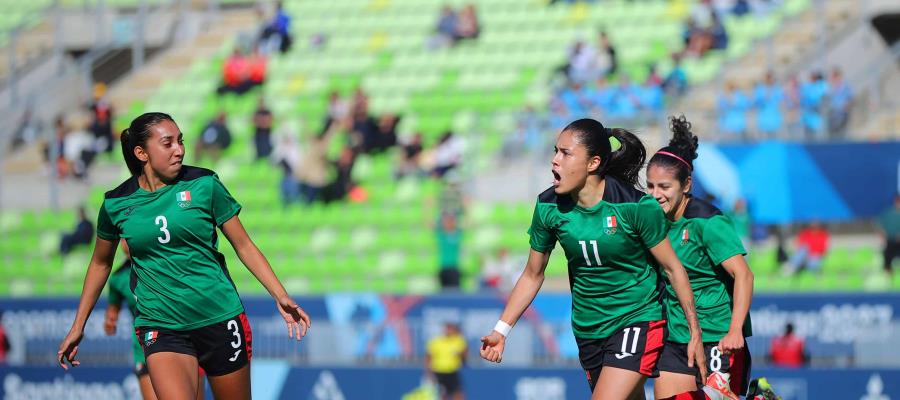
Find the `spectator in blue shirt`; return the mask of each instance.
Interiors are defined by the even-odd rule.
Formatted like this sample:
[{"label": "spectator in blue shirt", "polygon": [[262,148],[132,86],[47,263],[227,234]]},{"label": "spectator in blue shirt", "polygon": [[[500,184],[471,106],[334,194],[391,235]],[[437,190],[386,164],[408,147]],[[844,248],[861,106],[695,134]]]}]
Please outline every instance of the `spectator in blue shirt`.
[{"label": "spectator in blue shirt", "polygon": [[765,80],[757,85],[754,90],[754,106],[757,111],[757,128],[763,138],[772,138],[776,136],[778,132],[782,128],[783,120],[782,109],[784,101],[784,92],[780,85],[775,81],[774,75],[771,71],[767,73]]},{"label": "spectator in blue shirt", "polygon": [[276,2],[276,11],[274,16],[265,27],[259,41],[266,45],[262,46],[270,51],[276,49],[282,53],[286,53],[290,48],[292,43],[292,39],[290,35],[290,27],[291,19],[289,15],[284,11],[282,2]]},{"label": "spectator in blue shirt", "polygon": [[718,100],[719,122],[719,126],[722,132],[731,136],[735,139],[743,139],[747,128],[747,124],[746,113],[750,106],[750,101],[733,83],[729,83],[726,87],[726,92],[721,95]]},{"label": "spectator in blue shirt", "polygon": [[673,96],[680,96],[684,94],[687,88],[688,81],[686,73],[681,65],[681,57],[678,55],[673,55],[673,65],[672,69],[663,81],[662,86],[666,93]]},{"label": "spectator in blue shirt", "polygon": [[850,109],[853,98],[852,90],[847,82],[844,78],[840,69],[836,68],[831,73],[829,97],[828,124],[829,133],[834,137],[843,137],[849,118]]},{"label": "spectator in blue shirt", "polygon": [[801,85],[800,92],[801,121],[807,136],[811,138],[824,139],[825,131],[825,125],[821,109],[823,105],[824,99],[828,91],[828,84],[825,80],[821,72],[813,72],[809,81]]}]

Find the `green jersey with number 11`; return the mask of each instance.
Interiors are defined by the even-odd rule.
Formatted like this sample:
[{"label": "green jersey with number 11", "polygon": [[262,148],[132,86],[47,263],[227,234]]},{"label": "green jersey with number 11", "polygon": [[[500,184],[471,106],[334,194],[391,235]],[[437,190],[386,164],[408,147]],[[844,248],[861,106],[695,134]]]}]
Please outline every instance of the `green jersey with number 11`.
[{"label": "green jersey with number 11", "polygon": [[98,217],[97,230],[98,237],[112,241],[124,238],[130,247],[136,283],[132,289],[137,301],[136,327],[155,327],[176,330],[190,330],[220,322],[242,312],[243,306],[226,268],[223,255],[217,251],[218,243],[217,228],[239,213],[241,208],[212,171],[184,165],[174,182],[153,192],[148,192],[140,187],[135,176],[127,180],[114,190],[107,192]]},{"label": "green jersey with number 11", "polygon": [[557,195],[552,188],[542,193],[538,199],[529,233],[531,249],[548,254],[559,240],[567,259],[572,298],[572,324],[575,336],[582,339],[601,339],[609,337],[618,329],[635,323],[662,319],[658,265],[648,250],[665,240],[668,227],[663,211],[656,200],[612,178],[607,176],[603,199],[596,205],[589,208],[578,206],[569,195]]}]

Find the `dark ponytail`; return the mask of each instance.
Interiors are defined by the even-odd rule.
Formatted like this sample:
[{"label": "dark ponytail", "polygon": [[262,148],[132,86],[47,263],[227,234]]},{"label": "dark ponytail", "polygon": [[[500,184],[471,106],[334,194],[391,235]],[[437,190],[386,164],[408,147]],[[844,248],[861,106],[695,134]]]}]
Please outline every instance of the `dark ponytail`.
[{"label": "dark ponytail", "polygon": [[150,135],[150,128],[159,123],[166,120],[174,122],[173,118],[167,114],[156,112],[142,114],[133,120],[128,128],[123,131],[120,138],[124,160],[132,176],[138,176],[142,175],[144,162],[138,159],[134,153],[134,149],[139,146],[144,148]]},{"label": "dark ponytail", "polygon": [[650,160],[649,165],[654,167],[654,165],[673,170],[677,178],[682,185],[687,184],[687,179],[691,174],[693,170],[693,160],[697,158],[698,138],[691,132],[692,124],[682,115],[678,117],[673,116],[669,118],[672,135],[669,145],[659,150]]},{"label": "dark ponytail", "polygon": [[[638,175],[646,159],[646,150],[639,138],[628,130],[620,128],[607,129],[600,122],[592,119],[585,118],[577,120],[569,124],[563,131],[569,131],[574,135],[576,142],[584,145],[587,151],[588,157],[599,156],[601,160],[601,165],[595,173],[602,177],[611,176],[622,182],[638,187]],[[615,138],[618,147],[614,150],[610,138]]]}]

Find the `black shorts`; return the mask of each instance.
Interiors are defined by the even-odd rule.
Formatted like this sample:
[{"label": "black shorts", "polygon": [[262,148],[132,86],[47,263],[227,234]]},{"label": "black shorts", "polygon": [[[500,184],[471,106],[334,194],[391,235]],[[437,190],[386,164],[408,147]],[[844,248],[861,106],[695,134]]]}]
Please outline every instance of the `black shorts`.
[{"label": "black shorts", "polygon": [[218,376],[225,375],[238,370],[248,364],[252,356],[252,335],[250,325],[245,312],[221,322],[192,330],[182,331],[151,327],[136,327],[136,332],[141,341],[145,356],[149,359],[150,355],[160,352],[171,352],[190,355],[197,358],[200,367],[208,376]]},{"label": "black shorts", "polygon": [[[733,392],[739,395],[745,395],[748,389],[751,364],[751,357],[745,341],[743,349],[739,352],[724,356],[717,347],[718,343],[704,343],[708,371],[713,372],[730,373],[730,385]],[[695,367],[690,369],[687,365],[687,344],[666,342],[662,355],[659,361],[659,370],[669,372],[696,376],[698,388],[705,383],[700,381],[699,370]]]},{"label": "black shorts", "polygon": [[608,338],[602,339],[582,339],[575,337],[578,345],[580,362],[586,373],[589,385],[592,393],[603,367],[608,366],[637,372],[647,377],[658,377],[658,371],[656,365],[663,347],[664,339],[666,335],[666,320],[640,322],[624,327]]},{"label": "black shorts", "polygon": [[458,371],[451,373],[435,373],[435,377],[441,394],[448,396],[458,392],[461,390],[461,383]]}]

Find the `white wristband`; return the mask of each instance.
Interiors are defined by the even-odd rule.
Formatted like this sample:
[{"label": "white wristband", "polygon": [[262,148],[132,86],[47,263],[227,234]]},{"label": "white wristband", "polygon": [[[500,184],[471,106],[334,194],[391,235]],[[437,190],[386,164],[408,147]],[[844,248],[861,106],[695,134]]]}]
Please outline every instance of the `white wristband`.
[{"label": "white wristband", "polygon": [[494,328],[494,330],[501,334],[501,335],[505,337],[508,336],[508,335],[512,328],[512,326],[501,320],[500,321],[499,319]]}]

